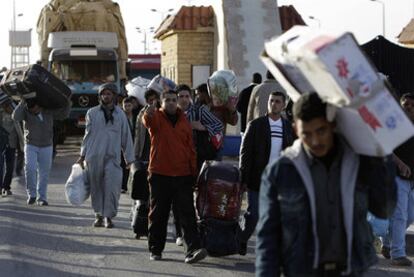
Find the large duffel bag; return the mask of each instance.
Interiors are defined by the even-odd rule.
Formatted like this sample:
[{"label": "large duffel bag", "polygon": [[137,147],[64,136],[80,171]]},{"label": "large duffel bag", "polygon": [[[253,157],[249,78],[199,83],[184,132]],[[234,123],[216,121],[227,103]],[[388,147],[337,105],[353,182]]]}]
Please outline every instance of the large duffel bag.
[{"label": "large duffel bag", "polygon": [[13,69],[7,72],[0,85],[1,89],[11,97],[16,100],[33,98],[37,98],[37,103],[44,108],[49,109],[57,109],[66,106],[71,96],[71,90],[65,83],[41,66],[36,64],[32,65]]},{"label": "large duffel bag", "polygon": [[206,249],[209,255],[215,257],[237,254],[239,253],[239,249],[240,241],[239,242],[240,227],[237,221],[227,221],[210,218],[208,219],[204,219],[199,222],[199,228],[202,246]]},{"label": "large duffel bag", "polygon": [[138,200],[136,202],[135,200],[135,205],[134,210],[132,214],[132,219],[131,226],[137,238],[139,238],[143,236],[148,236],[148,221],[149,205],[148,201],[144,201]]},{"label": "large duffel bag", "polygon": [[225,162],[217,161],[206,161],[203,165],[197,181],[197,198],[196,203],[198,215],[201,219],[212,218],[231,221],[238,221],[240,213],[242,200],[242,196],[244,189],[240,181],[240,172],[237,166]]}]

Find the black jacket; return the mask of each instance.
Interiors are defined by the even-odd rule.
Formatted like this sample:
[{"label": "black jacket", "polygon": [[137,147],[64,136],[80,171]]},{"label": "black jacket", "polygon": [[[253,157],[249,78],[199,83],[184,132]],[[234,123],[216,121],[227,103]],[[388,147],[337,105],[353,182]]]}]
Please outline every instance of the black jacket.
[{"label": "black jacket", "polygon": [[[242,176],[241,180],[250,190],[259,191],[261,178],[262,173],[268,163],[271,149],[271,136],[270,127],[268,119],[268,116],[263,116],[249,122],[246,129],[242,142],[240,152],[240,168]],[[290,122],[283,118],[282,119],[283,133],[282,146],[282,150],[291,145],[295,138],[292,127]]]},{"label": "black jacket", "polygon": [[249,86],[245,88],[240,92],[239,99],[236,106],[237,110],[241,115],[241,132],[245,132],[247,122],[246,121],[247,114],[250,97],[253,89],[257,84],[253,83],[249,85]]}]

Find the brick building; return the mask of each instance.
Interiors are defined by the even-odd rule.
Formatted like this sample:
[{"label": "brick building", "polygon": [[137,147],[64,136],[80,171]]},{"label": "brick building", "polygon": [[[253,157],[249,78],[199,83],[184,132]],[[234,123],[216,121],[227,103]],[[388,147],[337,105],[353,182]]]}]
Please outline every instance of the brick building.
[{"label": "brick building", "polygon": [[[159,39],[162,43],[161,50],[161,74],[166,77],[170,78],[178,84],[184,83],[194,87],[201,83],[205,83],[207,79],[217,68],[217,43],[218,38],[217,33],[216,19],[213,7],[195,6],[183,6],[175,15],[169,16],[164,20],[155,32],[155,38]],[[306,25],[302,18],[293,6],[281,6],[278,10],[280,16],[281,28],[284,32],[294,25]],[[241,44],[239,50],[245,49]],[[242,34],[231,34],[237,37]],[[241,62],[244,58],[240,57]]]},{"label": "brick building", "polygon": [[162,41],[161,58],[161,74],[173,80],[179,84],[183,83],[194,86],[206,81],[208,77],[214,70],[214,12],[212,7],[184,7],[179,10],[177,14],[166,18],[157,30],[154,37]]}]

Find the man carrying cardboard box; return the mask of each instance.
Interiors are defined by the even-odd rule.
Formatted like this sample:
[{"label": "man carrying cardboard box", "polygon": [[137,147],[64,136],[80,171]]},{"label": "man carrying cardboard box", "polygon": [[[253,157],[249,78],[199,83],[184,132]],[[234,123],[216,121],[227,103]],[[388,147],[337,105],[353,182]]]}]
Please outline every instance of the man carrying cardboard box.
[{"label": "man carrying cardboard box", "polygon": [[[394,212],[390,220],[390,224],[389,237],[384,238],[383,242],[383,246],[381,251],[384,257],[388,259],[391,258],[391,264],[397,266],[412,266],[412,261],[407,258],[405,246],[405,239],[407,227],[414,222],[414,152],[414,136],[400,146],[394,151],[394,158],[398,168],[396,180],[397,188],[397,204]],[[402,96],[400,100],[400,104],[410,120],[414,122],[414,93],[407,93]]]},{"label": "man carrying cardboard box", "polygon": [[263,174],[259,200],[259,217],[256,250],[256,276],[298,276],[359,276],[378,261],[373,244],[372,231],[366,219],[366,215],[368,210],[378,217],[383,218],[389,217],[393,211],[396,199],[396,190],[394,180],[394,165],[391,158],[371,157],[356,154],[340,136],[334,132],[335,123],[327,120],[326,104],[322,102],[316,93],[302,95],[294,105],[293,110],[295,132],[299,138],[291,147],[287,148],[278,161],[267,168]]}]

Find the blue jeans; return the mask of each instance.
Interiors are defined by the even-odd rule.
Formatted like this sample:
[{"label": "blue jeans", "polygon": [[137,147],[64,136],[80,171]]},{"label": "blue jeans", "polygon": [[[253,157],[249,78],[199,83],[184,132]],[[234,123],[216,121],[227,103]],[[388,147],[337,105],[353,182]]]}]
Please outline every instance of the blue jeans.
[{"label": "blue jeans", "polygon": [[[0,154],[0,189],[3,189],[10,190],[10,187],[13,175],[14,168],[15,154],[15,148],[6,147],[6,148],[1,156]],[[4,172],[4,163],[5,165],[5,175]]]},{"label": "blue jeans", "polygon": [[52,164],[53,146],[39,147],[27,144],[26,144],[24,149],[25,157],[25,168],[26,186],[28,197],[35,198],[37,195],[37,199],[47,201],[47,186],[50,169]]},{"label": "blue jeans", "polygon": [[389,221],[388,219],[384,219],[378,218],[369,212],[368,211],[367,220],[370,224],[373,230],[373,232],[375,236],[383,238],[387,236],[388,235],[389,225]]},{"label": "blue jeans", "polygon": [[383,242],[384,246],[391,248],[390,254],[393,259],[406,256],[406,244],[405,240],[406,232],[407,228],[414,222],[414,196],[413,181],[406,180],[396,177],[397,189],[397,204],[394,213],[390,219],[390,223],[389,236],[386,237]]},{"label": "blue jeans", "polygon": [[245,222],[244,227],[241,233],[240,238],[241,242],[246,243],[254,232],[255,231],[258,220],[258,216],[259,216],[258,212],[259,192],[251,190],[248,190],[247,194],[248,200],[248,205],[246,213],[244,215]]}]

